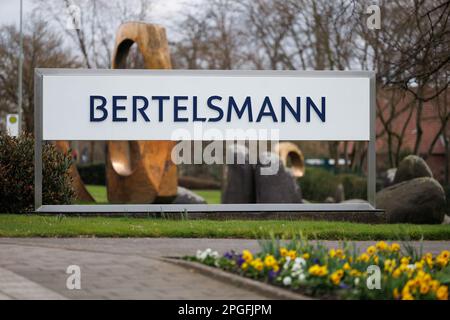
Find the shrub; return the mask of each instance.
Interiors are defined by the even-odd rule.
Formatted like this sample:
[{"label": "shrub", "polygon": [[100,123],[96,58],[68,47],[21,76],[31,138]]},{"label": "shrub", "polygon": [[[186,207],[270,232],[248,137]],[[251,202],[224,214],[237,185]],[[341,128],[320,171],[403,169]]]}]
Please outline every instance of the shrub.
[{"label": "shrub", "polygon": [[322,202],[329,196],[334,196],[338,183],[336,176],[332,173],[324,169],[319,168],[307,167],[304,177],[300,178],[299,181],[301,188],[303,198],[304,198],[310,201],[315,201]]},{"label": "shrub", "polygon": [[[5,134],[0,134],[0,212],[17,213],[34,211],[34,139],[29,133],[16,138],[11,137]],[[74,191],[72,187],[69,169],[72,162],[71,157],[58,152],[53,144],[45,144],[43,147],[43,204],[68,204],[72,202],[74,198]]]},{"label": "shrub", "polygon": [[367,199],[367,182],[366,178],[352,174],[343,174],[337,177],[343,185],[345,193],[346,199]]},{"label": "shrub", "polygon": [[338,184],[343,183],[345,194],[346,199],[367,199],[367,182],[366,178],[353,174],[335,174],[325,169],[321,168],[307,167],[305,176],[299,179],[299,183],[301,187],[303,197],[310,201],[319,202],[323,202],[326,198],[330,196],[334,197]]},{"label": "shrub", "polygon": [[103,163],[94,163],[96,164],[92,164],[78,165],[77,168],[79,173],[82,179],[85,184],[96,185],[106,185],[106,181],[105,164]]}]

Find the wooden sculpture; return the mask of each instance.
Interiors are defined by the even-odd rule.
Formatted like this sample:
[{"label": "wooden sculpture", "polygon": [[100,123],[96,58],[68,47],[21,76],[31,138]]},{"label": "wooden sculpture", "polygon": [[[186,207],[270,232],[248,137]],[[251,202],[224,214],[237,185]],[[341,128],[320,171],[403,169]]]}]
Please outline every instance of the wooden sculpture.
[{"label": "wooden sculpture", "polygon": [[301,151],[298,146],[293,143],[289,142],[282,142],[275,145],[273,149],[275,153],[279,155],[281,161],[286,168],[290,168],[292,172],[293,176],[298,178],[303,176],[305,173],[305,166],[303,153]]},{"label": "wooden sculpture", "polygon": [[[112,203],[159,203],[170,202],[176,197],[177,189],[177,169],[171,158],[171,151],[174,145],[173,141],[108,141],[107,150],[106,168],[108,201]],[[126,67],[126,58],[131,47],[135,42],[143,57],[145,68],[150,69],[171,69],[171,64],[168,44],[164,28],[157,25],[134,22],[121,24],[117,33],[112,68],[119,69]]]},{"label": "wooden sculpture", "polygon": [[[85,202],[95,202],[95,201],[91,194],[87,190],[80,176],[75,164],[72,164],[69,170],[70,175],[72,179],[72,185],[74,189],[76,199]],[[70,146],[68,141],[56,141],[55,144],[56,148],[61,152],[66,154],[70,151]]]}]

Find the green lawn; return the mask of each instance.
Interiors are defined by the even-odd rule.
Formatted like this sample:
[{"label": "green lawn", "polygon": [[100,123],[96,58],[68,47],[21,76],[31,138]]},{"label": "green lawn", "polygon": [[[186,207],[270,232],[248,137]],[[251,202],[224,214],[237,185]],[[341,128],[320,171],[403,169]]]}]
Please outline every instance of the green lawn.
[{"label": "green lawn", "polygon": [[[87,188],[98,204],[103,204],[108,203],[106,192],[106,187],[99,185],[86,185]],[[196,193],[202,197],[206,200],[208,204],[219,204],[221,201],[221,194],[220,190],[192,190]]]},{"label": "green lawn", "polygon": [[204,220],[174,220],[159,218],[106,217],[52,216],[0,214],[0,237],[82,237],[86,236],[105,237],[193,237],[222,238],[258,238],[269,237],[271,234],[287,238],[301,233],[305,236],[312,239],[357,240],[407,240],[411,239],[442,240],[450,240],[450,225],[376,225],[336,222],[308,221],[256,220],[230,220],[226,221]]},{"label": "green lawn", "polygon": [[101,185],[86,185],[86,187],[89,192],[94,198],[98,204],[104,204],[108,203],[107,196],[106,187]]}]

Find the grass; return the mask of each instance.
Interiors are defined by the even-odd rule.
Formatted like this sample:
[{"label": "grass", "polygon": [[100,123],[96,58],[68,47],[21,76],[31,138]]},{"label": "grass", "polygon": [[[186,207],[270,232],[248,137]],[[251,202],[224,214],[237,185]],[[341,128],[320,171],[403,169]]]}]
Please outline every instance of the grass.
[{"label": "grass", "polygon": [[193,190],[193,192],[197,193],[197,194],[205,199],[208,204],[220,204],[221,202],[221,191],[219,190]]},{"label": "grass", "polygon": [[[101,185],[86,185],[87,189],[95,199],[97,204],[104,204],[108,203],[106,189],[106,187]],[[208,204],[219,204],[221,201],[221,194],[220,190],[195,190],[193,191],[205,199]]]},{"label": "grass", "polygon": [[86,185],[86,187],[89,192],[94,198],[98,204],[107,204],[108,202],[107,196],[106,187],[101,185]]},{"label": "grass", "polygon": [[400,224],[378,225],[361,224],[342,222],[267,220],[229,220],[225,221],[205,220],[177,220],[149,218],[117,217],[106,217],[54,216],[26,215],[0,214],[0,237],[142,237],[231,238],[261,238],[273,235],[289,238],[300,233],[311,239],[358,240],[418,240],[422,238],[426,240],[450,240],[450,225],[414,225]]}]

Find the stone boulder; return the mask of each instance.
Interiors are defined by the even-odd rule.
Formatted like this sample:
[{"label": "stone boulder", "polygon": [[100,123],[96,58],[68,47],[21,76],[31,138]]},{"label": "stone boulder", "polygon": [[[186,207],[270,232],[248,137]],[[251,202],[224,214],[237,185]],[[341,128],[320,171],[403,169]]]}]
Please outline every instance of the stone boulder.
[{"label": "stone boulder", "polygon": [[376,198],[376,204],[377,208],[386,210],[387,219],[389,223],[398,223],[437,224],[442,223],[445,213],[445,195],[442,187],[435,179],[428,177],[421,177],[399,183],[384,189],[377,193]]},{"label": "stone boulder", "polygon": [[394,180],[397,172],[397,168],[390,168],[389,170],[388,168],[384,174],[382,174],[383,182],[383,188],[388,187],[394,184]]},{"label": "stone boulder", "polygon": [[420,157],[413,155],[409,155],[401,161],[397,170],[394,177],[393,184],[400,183],[409,180],[421,177],[431,177],[432,179],[433,175],[431,170],[425,161]]},{"label": "stone boulder", "polygon": [[336,186],[335,194],[334,198],[336,203],[340,203],[344,201],[345,201],[345,192],[344,187],[342,183],[339,183],[337,187]]},{"label": "stone boulder", "polygon": [[206,202],[204,198],[193,192],[185,188],[177,186],[177,195],[174,201],[173,200],[173,204],[206,204]]},{"label": "stone boulder", "polygon": [[[248,147],[240,144],[228,147],[227,152],[233,156],[235,164],[227,164],[224,168],[224,177],[222,193],[222,203],[226,204],[255,203],[255,198],[253,168],[249,161]],[[236,163],[238,158],[245,161],[245,163],[241,164],[241,160],[239,164]]]},{"label": "stone boulder", "polygon": [[[270,152],[263,152],[258,158],[258,162],[255,166],[254,175],[255,187],[256,203],[302,203],[302,198],[301,191],[296,179],[291,171],[285,167],[277,154]],[[279,170],[268,169],[270,168],[277,169]]]},{"label": "stone boulder", "polygon": [[328,196],[324,201],[324,203],[336,203],[336,201],[334,197],[330,196]]}]

